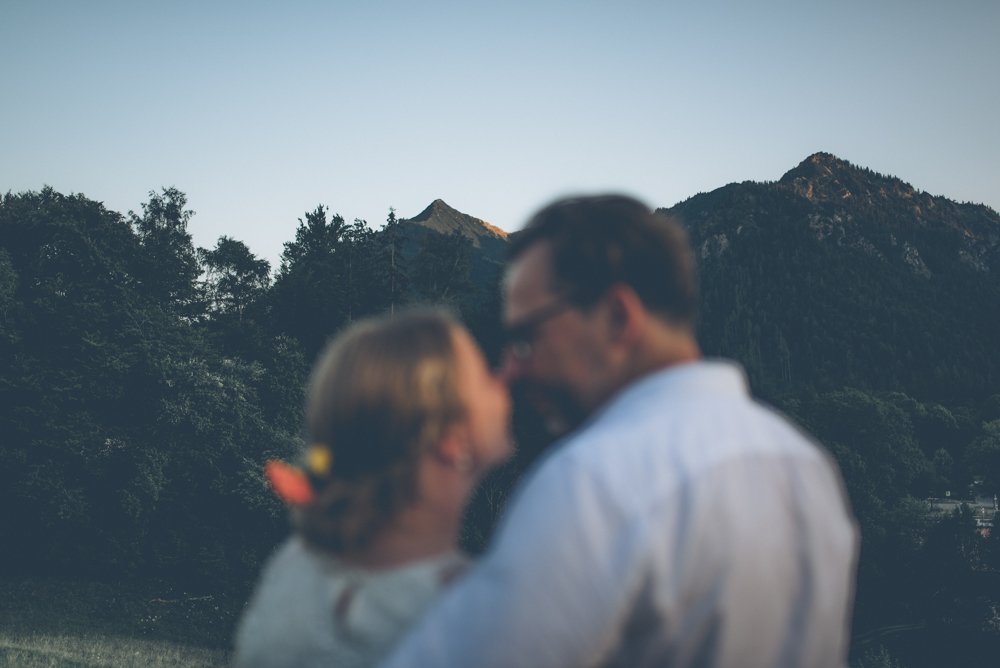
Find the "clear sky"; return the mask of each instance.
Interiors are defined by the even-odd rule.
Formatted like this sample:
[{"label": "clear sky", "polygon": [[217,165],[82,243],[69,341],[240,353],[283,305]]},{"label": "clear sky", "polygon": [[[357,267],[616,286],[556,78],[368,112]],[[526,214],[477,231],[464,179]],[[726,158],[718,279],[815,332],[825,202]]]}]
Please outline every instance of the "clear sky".
[{"label": "clear sky", "polygon": [[322,203],[349,219],[364,218],[377,228],[393,206],[401,217],[413,217],[435,198],[513,232],[540,205],[561,194],[614,190],[635,194],[653,206],[665,206],[734,181],[775,179],[819,149],[953,199],[1000,207],[1000,7],[998,0],[686,1],[529,2],[334,0],[309,2],[91,1],[2,0],[0,4],[0,192],[36,190],[47,184],[64,193],[79,192],[117,211],[139,210],[149,191],[174,185],[188,195],[195,244],[210,247],[223,233],[241,240],[274,265],[304,212]]}]

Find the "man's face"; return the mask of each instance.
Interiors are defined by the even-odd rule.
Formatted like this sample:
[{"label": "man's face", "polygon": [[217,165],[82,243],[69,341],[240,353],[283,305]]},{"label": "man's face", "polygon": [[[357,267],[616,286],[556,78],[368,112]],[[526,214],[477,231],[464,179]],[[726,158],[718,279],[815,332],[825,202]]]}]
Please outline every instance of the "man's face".
[{"label": "man's face", "polygon": [[522,398],[540,413],[551,435],[561,435],[578,426],[599,404],[605,365],[605,333],[599,307],[583,310],[572,303],[570,295],[553,290],[550,245],[543,241],[531,246],[509,265],[505,276],[503,319],[505,328],[514,335],[515,340],[506,353],[504,370],[517,397]]}]

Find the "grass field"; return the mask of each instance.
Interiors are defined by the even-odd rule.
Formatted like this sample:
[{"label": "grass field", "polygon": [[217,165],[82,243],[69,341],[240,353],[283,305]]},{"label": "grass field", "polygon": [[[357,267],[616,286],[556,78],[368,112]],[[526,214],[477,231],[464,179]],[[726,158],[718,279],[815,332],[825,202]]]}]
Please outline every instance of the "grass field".
[{"label": "grass field", "polygon": [[24,668],[46,667],[61,668],[120,666],[139,667],[172,667],[176,666],[205,667],[224,666],[228,665],[229,656],[227,651],[187,646],[163,640],[148,640],[130,637],[111,637],[94,634],[59,635],[39,634],[17,636],[0,632],[0,666]]},{"label": "grass field", "polygon": [[232,632],[243,603],[243,594],[212,594],[179,591],[169,586],[144,583],[115,584],[35,578],[19,580],[0,580],[0,665],[20,668],[49,667],[150,666],[226,666],[229,660]]}]

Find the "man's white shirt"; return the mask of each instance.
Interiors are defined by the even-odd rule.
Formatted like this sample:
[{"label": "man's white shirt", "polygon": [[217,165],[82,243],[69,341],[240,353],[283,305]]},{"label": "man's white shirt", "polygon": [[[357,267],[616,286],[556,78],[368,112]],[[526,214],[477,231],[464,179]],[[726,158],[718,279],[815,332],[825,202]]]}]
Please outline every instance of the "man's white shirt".
[{"label": "man's white shirt", "polygon": [[527,479],[512,502],[491,547],[479,564],[435,605],[394,654],[386,666],[845,666],[859,538],[838,470],[829,456],[783,417],[751,399],[742,370],[732,363],[703,361],[671,367],[644,377],[618,394],[583,427],[555,447]]}]

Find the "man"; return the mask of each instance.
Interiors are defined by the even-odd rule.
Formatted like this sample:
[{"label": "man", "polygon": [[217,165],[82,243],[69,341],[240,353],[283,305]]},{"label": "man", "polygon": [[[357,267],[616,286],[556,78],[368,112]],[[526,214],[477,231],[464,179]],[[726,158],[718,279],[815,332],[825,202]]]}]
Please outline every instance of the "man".
[{"label": "man", "polygon": [[701,361],[694,330],[697,302],[694,262],[683,231],[631,198],[610,196],[560,200],[539,212],[514,241],[505,283],[504,321],[509,333],[506,373],[555,430],[568,433],[526,479],[510,507],[490,551],[464,580],[455,586],[399,648],[389,666],[845,666],[859,535],[832,459],[782,417],[751,400],[741,368],[731,363]]}]

